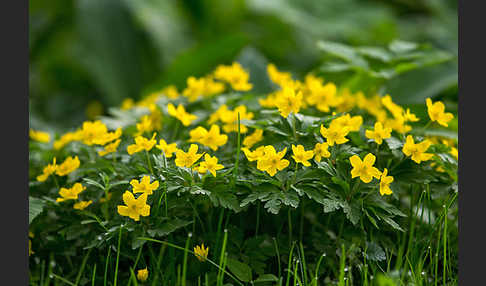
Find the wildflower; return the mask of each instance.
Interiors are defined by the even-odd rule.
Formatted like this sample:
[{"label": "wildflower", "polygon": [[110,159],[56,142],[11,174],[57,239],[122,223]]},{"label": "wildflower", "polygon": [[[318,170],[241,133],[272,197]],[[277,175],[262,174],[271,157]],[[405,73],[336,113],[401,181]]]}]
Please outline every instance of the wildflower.
[{"label": "wildflower", "polygon": [[393,181],[395,179],[391,176],[387,176],[388,171],[386,167],[380,177],[380,190],[379,190],[381,195],[388,195],[392,194],[392,191],[389,186]]},{"label": "wildflower", "polygon": [[155,129],[153,125],[152,121],[149,115],[145,115],[141,117],[141,121],[140,122],[136,124],[137,131],[138,132],[134,134],[137,136],[141,135],[146,132],[150,132],[154,130]]},{"label": "wildflower", "polygon": [[384,120],[383,124],[385,128],[391,128],[391,129],[403,134],[408,132],[413,128],[409,125],[405,124],[405,122],[404,117],[400,117],[398,118],[388,118],[385,120]]},{"label": "wildflower", "polygon": [[208,76],[200,78],[199,79],[191,76],[187,80],[187,87],[183,91],[184,96],[188,97],[189,102],[193,102],[202,96],[209,96],[223,92],[225,88],[224,84],[219,82],[215,82],[211,76]]},{"label": "wildflower", "polygon": [[207,169],[215,178],[216,176],[216,171],[224,168],[224,166],[220,164],[218,164],[218,159],[216,156],[212,157],[208,154],[204,154],[206,155],[204,157],[205,161],[200,163],[199,172],[201,173],[205,173]]},{"label": "wildflower", "polygon": [[97,121],[85,121],[82,126],[81,132],[82,136],[82,140],[84,144],[88,145],[99,144],[94,141],[96,141],[105,135],[108,131],[108,130],[105,124],[104,124],[99,120],[95,120]]},{"label": "wildflower", "polygon": [[150,183],[150,176],[143,176],[141,180],[139,181],[138,181],[134,179],[130,181],[130,185],[132,185],[133,189],[133,193],[146,193],[147,195],[151,195],[155,189],[156,190],[159,186],[159,182],[155,179],[154,182]]},{"label": "wildflower", "polygon": [[48,164],[43,170],[43,174],[36,177],[37,181],[42,182],[43,182],[52,174],[56,172],[58,166],[56,164],[56,159],[54,156],[53,162],[52,164]]},{"label": "wildflower", "polygon": [[137,279],[142,282],[145,282],[147,280],[149,273],[147,267],[143,269],[139,269],[137,272]]},{"label": "wildflower", "polygon": [[326,138],[327,142],[329,146],[333,146],[335,143],[338,144],[342,144],[350,140],[345,137],[349,132],[349,128],[347,127],[341,128],[335,125],[333,125],[328,128],[325,128],[322,124],[320,127],[320,132],[323,137]]},{"label": "wildflower", "polygon": [[263,130],[261,129],[256,129],[253,133],[245,137],[245,138],[243,141],[243,146],[250,148],[255,144],[259,142],[263,139]]},{"label": "wildflower", "polygon": [[118,205],[117,209],[118,213],[122,216],[127,216],[136,221],[139,221],[140,216],[150,216],[150,206],[146,203],[148,195],[145,193],[141,194],[136,200],[132,193],[126,190],[122,197],[125,205]]},{"label": "wildflower", "polygon": [[183,105],[179,104],[176,109],[174,105],[170,102],[167,106],[169,115],[170,115],[177,118],[177,119],[181,121],[184,126],[189,126],[193,121],[197,119],[197,116],[189,113],[187,112],[186,111]]},{"label": "wildflower", "polygon": [[211,114],[209,120],[208,119],[208,124],[212,124],[218,121],[218,120],[222,120],[221,117],[229,111],[226,104],[222,104],[216,111]]},{"label": "wildflower", "polygon": [[384,128],[382,123],[380,122],[376,122],[374,126],[374,130],[366,130],[365,135],[368,138],[373,139],[378,145],[382,145],[383,139],[390,138],[391,136],[392,129],[390,127],[386,127]]},{"label": "wildflower", "polygon": [[99,136],[98,138],[94,139],[93,140],[94,144],[104,145],[117,139],[122,136],[122,130],[123,129],[119,128],[113,132],[107,132]]},{"label": "wildflower", "polygon": [[62,202],[68,200],[74,200],[78,199],[78,195],[87,188],[80,183],[75,183],[71,188],[67,188],[61,187],[60,191],[59,192],[60,197],[56,199],[56,202]]},{"label": "wildflower", "polygon": [[[228,133],[231,132],[238,132],[238,113],[239,115],[240,121],[248,119],[249,120],[253,119],[254,115],[252,112],[247,112],[246,106],[242,105],[238,105],[233,111],[229,110],[221,114],[221,121],[224,123],[223,128],[224,132]],[[240,122],[240,133],[243,134],[247,132],[248,128]]]},{"label": "wildflower", "polygon": [[280,89],[279,91],[272,93],[268,94],[265,98],[261,99],[263,98],[258,99],[259,104],[263,107],[266,108],[273,108],[277,106],[276,104],[279,93],[280,95],[282,91]]},{"label": "wildflower", "polygon": [[405,114],[403,116],[405,120],[406,121],[415,122],[419,121],[419,119],[415,114],[411,113],[409,108],[407,108]]},{"label": "wildflower", "polygon": [[272,82],[273,82],[281,86],[286,85],[284,84],[292,80],[291,74],[287,72],[282,72],[278,71],[278,70],[274,64],[268,64],[267,67],[267,72]]},{"label": "wildflower", "polygon": [[36,141],[44,143],[48,143],[50,140],[50,134],[46,132],[38,131],[36,131],[32,129],[29,130],[29,135],[31,139]]},{"label": "wildflower", "polygon": [[329,145],[325,142],[323,143],[316,143],[314,150],[313,150],[315,155],[314,158],[316,161],[320,162],[322,157],[327,158],[329,158],[331,154],[330,153],[328,150]]},{"label": "wildflower", "polygon": [[243,151],[247,158],[249,162],[257,160],[264,156],[265,152],[264,151],[264,146],[261,146],[259,147],[253,151],[250,151],[249,148],[245,147],[241,148],[242,152]]},{"label": "wildflower", "polygon": [[179,97],[179,93],[174,85],[170,85],[166,87],[160,92],[170,99],[177,99]]},{"label": "wildflower", "polygon": [[128,110],[132,108],[134,105],[134,100],[131,98],[127,98],[123,100],[121,104],[120,109],[124,110]]},{"label": "wildflower", "polygon": [[414,138],[410,135],[406,136],[406,141],[402,149],[402,152],[407,156],[411,156],[412,160],[419,164],[423,161],[425,161],[430,160],[433,156],[433,154],[427,153],[425,153],[429,147],[432,143],[432,142],[428,140],[424,140],[424,141],[417,144],[414,143]]},{"label": "wildflower", "polygon": [[393,117],[397,118],[401,118],[403,117],[402,115],[404,112],[403,108],[400,106],[394,103],[393,102],[391,96],[387,94],[387,95],[384,96],[381,101],[383,105],[384,106],[392,113]]},{"label": "wildflower", "polygon": [[289,165],[289,161],[285,159],[282,159],[285,155],[287,148],[277,153],[273,146],[269,145],[270,146],[265,146],[264,151],[265,152],[264,156],[260,158],[257,162],[257,169],[262,171],[266,171],[270,176],[274,176],[278,170],[280,171],[284,169]]},{"label": "wildflower", "polygon": [[277,97],[276,105],[282,117],[287,118],[290,113],[293,112],[294,114],[299,112],[300,108],[302,104],[302,97],[303,99],[302,92],[299,91],[296,95],[294,90],[293,89],[288,87],[284,87],[283,92],[283,93],[278,99]]},{"label": "wildflower", "polygon": [[362,126],[363,119],[360,115],[352,117],[348,114],[338,117],[331,121],[330,125],[331,129],[333,126],[336,129],[347,127],[350,132],[353,131],[359,131],[361,124]]},{"label": "wildflower", "polygon": [[458,159],[458,149],[455,147],[451,147],[451,151],[450,149],[449,154],[451,154],[457,161]]},{"label": "wildflower", "polygon": [[53,149],[58,150],[62,148],[69,143],[74,141],[78,141],[82,139],[82,131],[80,130],[78,130],[74,132],[68,132],[63,135],[62,135],[60,139],[54,141],[53,145]]},{"label": "wildflower", "polygon": [[80,165],[80,162],[78,156],[73,157],[75,158],[71,157],[66,158],[64,162],[58,166],[56,170],[56,174],[60,176],[64,176],[72,172],[77,169]]},{"label": "wildflower", "polygon": [[198,142],[210,148],[215,152],[218,148],[226,143],[228,139],[228,136],[224,134],[220,134],[220,129],[218,125],[212,125],[209,131],[207,131],[205,135],[201,138],[200,138]]},{"label": "wildflower", "polygon": [[155,146],[157,148],[163,151],[166,158],[171,158],[173,155],[177,150],[177,144],[175,143],[167,144],[165,140],[164,139],[160,139],[159,144]]},{"label": "wildflower", "polygon": [[176,166],[181,167],[191,167],[194,163],[200,159],[203,154],[197,154],[198,148],[199,147],[195,144],[191,144],[189,149],[188,152],[184,152],[184,151],[180,149],[176,151],[176,157],[175,162]]},{"label": "wildflower", "polygon": [[433,104],[431,99],[427,97],[426,102],[428,114],[430,118],[432,121],[436,121],[441,125],[447,127],[448,127],[448,122],[452,120],[454,116],[453,115],[452,113],[445,113],[445,105],[440,101],[434,102]]},{"label": "wildflower", "polygon": [[249,74],[245,71],[239,63],[233,62],[232,66],[228,66],[222,65],[218,66],[214,72],[214,76],[215,78],[226,82],[230,84],[233,89],[237,91],[247,91],[252,88],[252,84],[248,82],[249,78]]},{"label": "wildflower", "polygon": [[79,210],[83,210],[91,204],[92,204],[92,200],[88,200],[90,201],[82,201],[78,202],[73,205],[73,208]]},{"label": "wildflower", "polygon": [[97,151],[100,156],[104,156],[110,153],[116,152],[117,149],[121,141],[121,139],[119,139],[114,142],[109,144],[108,144],[104,146],[104,150]]},{"label": "wildflower", "polygon": [[209,248],[209,247],[204,248],[204,243],[202,243],[201,246],[195,246],[194,248],[194,252],[196,257],[199,261],[203,262],[207,259]]},{"label": "wildflower", "polygon": [[135,144],[130,144],[132,145],[127,146],[127,151],[129,155],[139,152],[143,150],[148,151],[150,151],[157,142],[155,138],[156,134],[154,132],[150,140],[142,136],[137,136],[135,139]]},{"label": "wildflower", "polygon": [[314,105],[319,111],[324,112],[330,112],[330,105],[336,95],[337,86],[333,83],[327,83],[324,87],[321,83],[313,85],[315,86],[310,87],[310,94],[306,100],[310,105]]},{"label": "wildflower", "polygon": [[314,154],[313,150],[306,151],[303,145],[298,145],[296,146],[292,144],[292,149],[293,153],[292,157],[295,161],[297,163],[301,163],[305,166],[310,166],[311,164],[307,161],[310,160],[314,155]]},{"label": "wildflower", "polygon": [[358,98],[362,95],[365,96],[360,92],[359,92],[355,95],[352,94],[348,88],[343,88],[339,94],[331,100],[330,105],[336,107],[337,112],[346,112],[351,110],[356,106],[358,102]]},{"label": "wildflower", "polygon": [[376,158],[372,153],[368,153],[362,161],[358,155],[352,155],[349,159],[353,168],[351,171],[352,178],[359,177],[365,183],[370,183],[373,177],[379,179],[382,173],[375,167],[373,167],[374,161],[375,163]]}]

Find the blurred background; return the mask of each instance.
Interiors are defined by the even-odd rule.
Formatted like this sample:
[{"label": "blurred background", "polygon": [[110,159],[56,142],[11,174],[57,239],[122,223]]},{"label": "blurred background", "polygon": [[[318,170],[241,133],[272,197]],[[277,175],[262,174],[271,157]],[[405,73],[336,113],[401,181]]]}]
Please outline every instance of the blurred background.
[{"label": "blurred background", "polygon": [[425,97],[443,97],[457,104],[457,72],[458,28],[457,1],[449,0],[213,0],[142,0],[66,0],[34,1],[29,2],[29,86],[30,126],[37,129],[63,129],[77,125],[100,114],[106,114],[109,106],[118,106],[124,98],[130,97],[136,100],[148,93],[172,84],[183,90],[187,76],[201,76],[212,71],[219,64],[227,64],[235,60],[261,65],[251,68],[251,79],[258,81],[267,62],[275,63],[278,68],[300,76],[310,71],[344,71],[342,65],[323,66],[326,55],[317,43],[322,40],[341,43],[345,45],[375,47],[367,50],[369,56],[385,61],[387,54],[382,48],[397,40],[406,41],[393,46],[394,50],[407,49],[407,42],[425,44],[442,52],[433,54],[434,64],[424,64],[417,72],[390,77],[385,74],[388,90],[396,102],[404,104],[424,104]]}]

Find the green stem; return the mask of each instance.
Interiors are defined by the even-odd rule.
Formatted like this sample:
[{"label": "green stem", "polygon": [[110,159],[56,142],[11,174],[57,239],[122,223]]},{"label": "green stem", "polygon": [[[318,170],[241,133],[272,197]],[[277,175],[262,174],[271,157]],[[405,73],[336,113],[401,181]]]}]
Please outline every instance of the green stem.
[{"label": "green stem", "polygon": [[55,183],[57,189],[61,188],[60,187],[58,183],[58,181],[56,175],[53,175],[53,179]]},{"label": "green stem", "polygon": [[289,236],[289,247],[291,246],[292,242],[292,228],[291,215],[291,211],[289,206],[288,211],[288,220]]},{"label": "green stem", "polygon": [[118,285],[117,284],[117,278],[119,262],[120,250],[121,245],[121,241],[122,227],[120,227],[119,231],[118,242],[117,251],[116,264],[115,269],[114,286]]},{"label": "green stem", "polygon": [[154,175],[154,172],[153,171],[151,162],[148,151],[145,150],[146,158],[148,163],[149,169],[152,175]]}]

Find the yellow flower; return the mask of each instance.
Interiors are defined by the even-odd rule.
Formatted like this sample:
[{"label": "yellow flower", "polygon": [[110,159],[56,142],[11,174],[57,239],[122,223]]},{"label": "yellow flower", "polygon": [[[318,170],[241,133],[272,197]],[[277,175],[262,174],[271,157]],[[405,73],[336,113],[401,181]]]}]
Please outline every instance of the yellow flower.
[{"label": "yellow flower", "polygon": [[209,131],[203,130],[207,132],[206,133],[202,138],[200,138],[198,142],[210,148],[214,151],[215,151],[221,146],[227,143],[228,137],[228,136],[224,134],[220,134],[220,129],[218,125],[212,125]]},{"label": "yellow flower", "polygon": [[313,158],[317,161],[320,162],[322,157],[327,158],[329,158],[331,154],[330,153],[328,150],[329,145],[327,145],[329,144],[325,142],[323,143],[316,143],[314,150],[315,157]]},{"label": "yellow flower", "polygon": [[281,86],[282,86],[286,83],[292,80],[291,74],[287,72],[279,72],[275,65],[271,63],[267,65],[267,72],[272,82],[273,82]]},{"label": "yellow flower", "polygon": [[50,140],[50,134],[46,132],[38,131],[36,131],[30,128],[29,133],[30,138],[36,141],[44,143],[48,143]]},{"label": "yellow flower", "polygon": [[415,122],[419,121],[419,119],[415,114],[411,113],[409,108],[407,108],[405,114],[403,115],[405,120],[406,121]]},{"label": "yellow flower", "polygon": [[405,124],[404,116],[399,118],[388,118],[384,120],[383,124],[385,128],[391,128],[391,129],[403,134],[408,132],[413,128],[409,125]]},{"label": "yellow flower", "polygon": [[338,117],[331,121],[330,126],[330,128],[341,129],[345,127],[347,127],[350,132],[353,131],[359,131],[361,124],[362,126],[363,119],[360,115],[352,117],[348,114]]},{"label": "yellow flower", "polygon": [[428,114],[430,118],[432,121],[436,121],[441,125],[447,127],[448,127],[448,122],[450,122],[453,118],[454,117],[452,113],[445,113],[445,105],[440,101],[434,102],[433,104],[431,99],[427,97],[426,102]]},{"label": "yellow flower", "polygon": [[255,144],[259,142],[263,139],[263,130],[261,129],[256,129],[253,133],[245,137],[245,138],[243,141],[243,146],[250,148]]},{"label": "yellow flower", "polygon": [[191,167],[194,163],[200,159],[203,154],[197,154],[198,148],[199,147],[195,144],[191,144],[189,149],[188,152],[184,152],[183,150],[179,149],[176,151],[176,157],[175,162],[176,166],[181,167]]},{"label": "yellow flower", "polygon": [[62,202],[68,200],[74,200],[78,199],[78,195],[87,188],[80,183],[75,183],[71,188],[67,188],[61,187],[60,191],[59,192],[60,197],[56,199],[56,202]]},{"label": "yellow flower", "polygon": [[249,75],[238,62],[234,62],[231,66],[222,65],[218,66],[214,72],[214,76],[215,78],[226,82],[230,84],[233,89],[237,91],[247,91],[252,88],[252,84],[248,82],[249,78]]},{"label": "yellow flower", "polygon": [[140,216],[150,216],[150,206],[146,203],[148,195],[145,193],[141,194],[136,200],[132,193],[126,190],[122,197],[125,205],[118,205],[117,209],[118,213],[122,216],[127,216],[136,221],[139,221]]},{"label": "yellow flower", "polygon": [[455,147],[451,147],[451,151],[450,149],[449,154],[451,154],[457,161],[458,159],[458,149]]},{"label": "yellow flower", "polygon": [[341,128],[335,125],[333,125],[328,128],[325,128],[322,124],[320,127],[320,132],[323,137],[326,138],[327,142],[329,146],[333,146],[335,144],[342,144],[348,141],[350,140],[345,137],[349,132],[349,128],[347,127]]},{"label": "yellow flower", "polygon": [[220,120],[224,123],[223,128],[224,132],[228,133],[231,132],[238,132],[238,113],[240,118],[240,133],[244,134],[248,131],[247,127],[241,123],[241,121],[246,119],[250,120],[253,119],[254,115],[252,112],[247,112],[246,106],[241,105],[232,110],[226,110],[225,112],[221,112],[220,116]]},{"label": "yellow flower", "polygon": [[166,158],[171,158],[173,155],[177,150],[177,144],[175,143],[167,144],[165,140],[164,139],[160,139],[159,144],[155,146],[157,148],[163,151]]},{"label": "yellow flower", "polygon": [[177,118],[177,119],[181,121],[184,126],[189,126],[193,121],[197,119],[197,116],[189,113],[185,110],[184,106],[180,104],[179,104],[176,109],[175,106],[171,103],[170,102],[167,106],[169,115],[170,115]]},{"label": "yellow flower", "polygon": [[139,269],[137,272],[137,279],[142,282],[145,282],[148,278],[149,273],[147,267],[143,269]]},{"label": "yellow flower", "polygon": [[62,135],[60,139],[54,141],[53,146],[55,150],[59,150],[60,149],[71,142],[76,141],[78,141],[82,139],[82,130],[78,130],[74,132],[68,132],[63,135]]},{"label": "yellow flower", "polygon": [[131,186],[132,184],[133,189],[133,193],[146,193],[147,195],[151,195],[155,189],[156,190],[159,186],[159,182],[155,179],[154,182],[150,183],[150,176],[143,176],[140,182],[134,179],[130,181]]},{"label": "yellow flower", "polygon": [[149,115],[145,115],[141,117],[141,121],[140,122],[136,124],[137,132],[136,134],[135,132],[135,136],[137,136],[141,135],[146,132],[150,132],[154,130],[155,129],[153,125],[152,121]]},{"label": "yellow flower", "polygon": [[261,146],[259,147],[253,151],[250,151],[249,148],[244,147],[240,149],[243,151],[247,158],[249,162],[257,160],[264,156],[264,146]]},{"label": "yellow flower", "polygon": [[382,145],[383,139],[390,138],[391,136],[392,129],[389,127],[384,128],[382,123],[380,122],[376,122],[374,126],[374,130],[366,130],[364,135],[368,138],[373,139],[378,145]]},{"label": "yellow flower", "polygon": [[64,176],[72,172],[77,169],[80,165],[80,162],[78,156],[73,157],[75,158],[71,157],[66,158],[64,162],[58,166],[56,170],[56,174],[60,176]]},{"label": "yellow flower", "polygon": [[56,172],[58,166],[56,164],[56,159],[54,156],[53,162],[52,164],[48,164],[43,170],[43,174],[36,177],[37,181],[42,182],[43,182],[52,174]]},{"label": "yellow flower", "polygon": [[200,173],[204,173],[206,170],[210,172],[215,178],[216,176],[216,171],[224,168],[224,166],[220,164],[218,164],[218,159],[216,156],[212,157],[208,154],[204,154],[206,155],[204,157],[205,161],[200,163],[199,171]]},{"label": "yellow flower", "polygon": [[160,92],[170,99],[177,99],[179,97],[179,93],[174,85],[169,85]]},{"label": "yellow flower", "polygon": [[216,111],[211,114],[209,119],[208,120],[208,124],[212,124],[218,121],[218,120],[222,120],[222,115],[228,112],[229,111],[226,104],[222,104]]},{"label": "yellow flower", "polygon": [[381,195],[388,195],[392,194],[392,191],[389,186],[393,181],[395,179],[391,176],[387,176],[388,171],[386,167],[380,177],[380,188],[379,190]]},{"label": "yellow flower", "polygon": [[298,113],[302,104],[302,99],[303,97],[302,92],[299,91],[296,95],[294,89],[288,87],[284,87],[283,92],[281,96],[277,98],[276,105],[282,117],[287,118],[290,113],[293,112],[294,114]]},{"label": "yellow flower", "polygon": [[94,144],[104,145],[117,139],[122,136],[122,130],[123,129],[119,128],[113,132],[107,132],[101,135],[93,140]]},{"label": "yellow flower", "polygon": [[259,104],[263,107],[266,108],[272,108],[276,107],[277,98],[282,92],[280,89],[279,91],[272,93],[268,94],[265,98],[261,99],[263,98],[258,99]]},{"label": "yellow flower", "polygon": [[402,107],[394,103],[393,102],[391,96],[387,94],[387,95],[384,96],[381,101],[384,106],[390,111],[395,118],[402,118],[403,116],[404,111]]},{"label": "yellow flower", "polygon": [[204,248],[204,243],[202,243],[201,246],[195,246],[194,248],[194,252],[196,257],[199,261],[203,262],[207,259],[209,248],[209,247]]},{"label": "yellow flower", "polygon": [[292,144],[292,149],[293,153],[292,157],[295,161],[297,163],[301,163],[305,166],[310,166],[311,164],[307,161],[310,160],[314,155],[314,154],[313,150],[306,151],[303,145],[298,145],[296,146]]},{"label": "yellow flower", "polygon": [[333,101],[336,95],[337,88],[334,83],[327,83],[325,86],[320,83],[314,83],[314,85],[309,87],[309,95],[306,99],[307,103],[316,107],[319,111],[324,112],[330,112],[330,105]]},{"label": "yellow flower", "polygon": [[188,97],[189,102],[193,102],[202,96],[209,96],[223,92],[225,88],[224,84],[219,82],[215,82],[211,76],[208,76],[200,78],[199,79],[191,76],[187,80],[187,86],[182,92],[184,96]]},{"label": "yellow flower", "polygon": [[402,152],[407,156],[411,156],[412,160],[419,164],[423,161],[425,161],[430,160],[433,156],[433,154],[427,153],[425,153],[429,147],[432,143],[432,142],[428,140],[424,140],[423,142],[416,144],[414,142],[414,138],[410,135],[409,134],[406,138],[406,142],[402,148]]},{"label": "yellow flower", "polygon": [[265,146],[264,151],[265,152],[264,156],[260,158],[257,162],[257,169],[262,171],[266,171],[270,176],[274,176],[278,170],[280,171],[284,169],[289,165],[289,161],[285,159],[282,159],[285,155],[287,148],[277,153],[273,146],[269,145],[270,146]]},{"label": "yellow flower", "polygon": [[351,171],[352,178],[359,177],[365,183],[370,183],[373,177],[379,179],[382,173],[375,167],[373,167],[374,161],[375,163],[376,158],[372,153],[368,153],[362,161],[358,155],[352,155],[349,159],[353,168]]},{"label": "yellow flower", "polygon": [[92,200],[88,200],[90,201],[82,201],[78,202],[73,205],[73,208],[79,210],[83,210],[91,204],[92,204]]},{"label": "yellow flower", "polygon": [[97,151],[100,156],[104,156],[110,153],[116,152],[117,149],[121,141],[121,139],[119,139],[114,142],[109,144],[108,144],[104,146],[104,150]]},{"label": "yellow flower", "polygon": [[155,138],[156,134],[154,132],[150,140],[142,136],[137,136],[135,139],[135,144],[130,144],[132,145],[127,146],[127,151],[129,155],[139,152],[143,150],[150,151],[157,142]]},{"label": "yellow flower", "polygon": [[127,98],[123,100],[121,104],[120,109],[124,110],[128,110],[132,108],[134,105],[134,100],[131,98]]},{"label": "yellow flower", "polygon": [[87,121],[83,122],[82,128],[81,131],[82,136],[82,140],[84,144],[88,145],[99,144],[94,141],[96,141],[103,137],[108,131],[108,130],[105,124],[104,124],[99,120],[95,120],[97,121]]}]

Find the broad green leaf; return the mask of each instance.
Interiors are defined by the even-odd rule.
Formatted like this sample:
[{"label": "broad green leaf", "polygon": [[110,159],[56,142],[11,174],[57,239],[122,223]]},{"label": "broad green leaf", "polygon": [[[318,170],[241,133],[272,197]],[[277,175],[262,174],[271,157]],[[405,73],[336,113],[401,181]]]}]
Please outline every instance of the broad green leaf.
[{"label": "broad green leaf", "polygon": [[42,212],[45,205],[45,201],[41,199],[29,196],[29,225],[35,217],[36,217]]},{"label": "broad green leaf", "polygon": [[244,282],[250,282],[252,279],[252,271],[250,267],[248,265],[241,262],[237,260],[231,258],[227,258],[227,266],[230,271],[239,279]]}]

